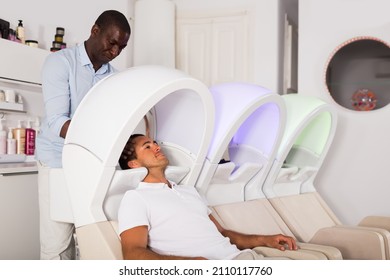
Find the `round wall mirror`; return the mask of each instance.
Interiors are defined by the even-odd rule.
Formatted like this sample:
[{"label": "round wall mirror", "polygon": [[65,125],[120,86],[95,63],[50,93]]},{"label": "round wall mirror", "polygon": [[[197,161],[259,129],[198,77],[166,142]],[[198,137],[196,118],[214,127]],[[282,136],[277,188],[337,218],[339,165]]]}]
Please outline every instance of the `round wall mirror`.
[{"label": "round wall mirror", "polygon": [[326,85],[331,96],[338,104],[348,109],[358,111],[370,111],[382,108],[390,102],[390,46],[384,42],[378,39],[369,37],[358,37],[350,40],[339,46],[332,55],[326,69]]}]

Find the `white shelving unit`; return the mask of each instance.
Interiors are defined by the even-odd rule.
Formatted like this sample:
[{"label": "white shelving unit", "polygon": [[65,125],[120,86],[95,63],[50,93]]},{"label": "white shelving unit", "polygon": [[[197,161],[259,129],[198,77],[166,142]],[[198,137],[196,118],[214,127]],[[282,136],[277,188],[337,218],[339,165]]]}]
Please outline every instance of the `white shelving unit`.
[{"label": "white shelving unit", "polygon": [[[21,259],[28,260],[39,259],[40,255],[39,240],[39,215],[37,169],[36,161],[25,156],[20,158],[22,162],[12,163],[6,162],[8,158],[3,161],[6,163],[0,163],[0,222],[2,226],[0,233],[0,259],[7,260],[14,260]],[[0,39],[0,59],[1,63],[0,72],[0,89],[12,89],[22,97],[23,104],[15,103],[0,102],[0,117],[5,119],[5,127],[16,127],[17,120],[25,121],[33,116],[43,116],[43,100],[41,90],[41,79],[40,74],[43,63],[46,57],[50,52],[45,50],[35,48],[11,41]]]}]

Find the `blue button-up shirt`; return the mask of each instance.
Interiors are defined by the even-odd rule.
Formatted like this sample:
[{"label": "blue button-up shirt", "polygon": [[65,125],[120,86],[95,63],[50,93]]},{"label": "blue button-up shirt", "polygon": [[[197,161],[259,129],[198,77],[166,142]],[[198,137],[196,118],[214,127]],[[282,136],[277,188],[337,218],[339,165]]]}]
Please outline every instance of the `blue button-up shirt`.
[{"label": "blue button-up shirt", "polygon": [[84,43],[76,46],[58,51],[49,55],[44,64],[42,71],[42,85],[44,104],[46,114],[42,122],[41,128],[36,140],[36,159],[53,168],[62,167],[62,151],[64,143],[64,139],[59,136],[61,129],[65,122],[71,119],[80,103],[91,87],[104,78],[117,71],[109,64],[104,64],[96,73],[87,54]]}]

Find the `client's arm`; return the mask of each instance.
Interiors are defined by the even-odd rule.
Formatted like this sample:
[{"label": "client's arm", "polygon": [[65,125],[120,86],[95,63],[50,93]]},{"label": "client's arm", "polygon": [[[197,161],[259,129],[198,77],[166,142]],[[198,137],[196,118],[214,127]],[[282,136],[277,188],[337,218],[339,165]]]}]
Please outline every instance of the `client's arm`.
[{"label": "client's arm", "polygon": [[120,234],[123,256],[125,260],[191,260],[189,259],[196,260],[204,259],[206,258],[199,257],[189,258],[191,257],[170,256],[158,254],[147,248],[148,238],[148,230],[147,226],[138,226],[125,231]]},{"label": "client's arm", "polygon": [[254,235],[244,234],[230,230],[224,229],[214,217],[210,214],[210,218],[214,223],[223,236],[228,237],[232,243],[236,245],[240,249],[249,249],[260,246],[265,246],[278,249],[283,251],[287,248],[291,250],[297,250],[298,247],[294,238],[280,234],[274,235]]}]

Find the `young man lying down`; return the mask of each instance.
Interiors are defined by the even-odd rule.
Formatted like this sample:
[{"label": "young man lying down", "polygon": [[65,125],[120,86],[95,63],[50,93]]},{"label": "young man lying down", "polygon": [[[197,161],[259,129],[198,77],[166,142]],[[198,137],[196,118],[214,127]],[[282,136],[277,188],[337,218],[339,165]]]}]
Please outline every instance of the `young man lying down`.
[{"label": "young man lying down", "polygon": [[193,185],[178,185],[165,177],[165,171],[169,162],[157,143],[151,139],[141,134],[134,134],[129,139],[123,151],[119,162],[123,169],[145,167],[148,171],[147,175],[139,185],[137,189],[126,192],[121,202],[118,214],[119,229],[124,259],[149,260],[172,259],[170,260],[183,259],[264,259],[265,257],[255,252],[253,248],[259,246],[273,247],[282,250],[297,250],[296,242],[294,238],[280,234],[274,235],[249,235],[224,229],[211,214],[210,210]]}]

